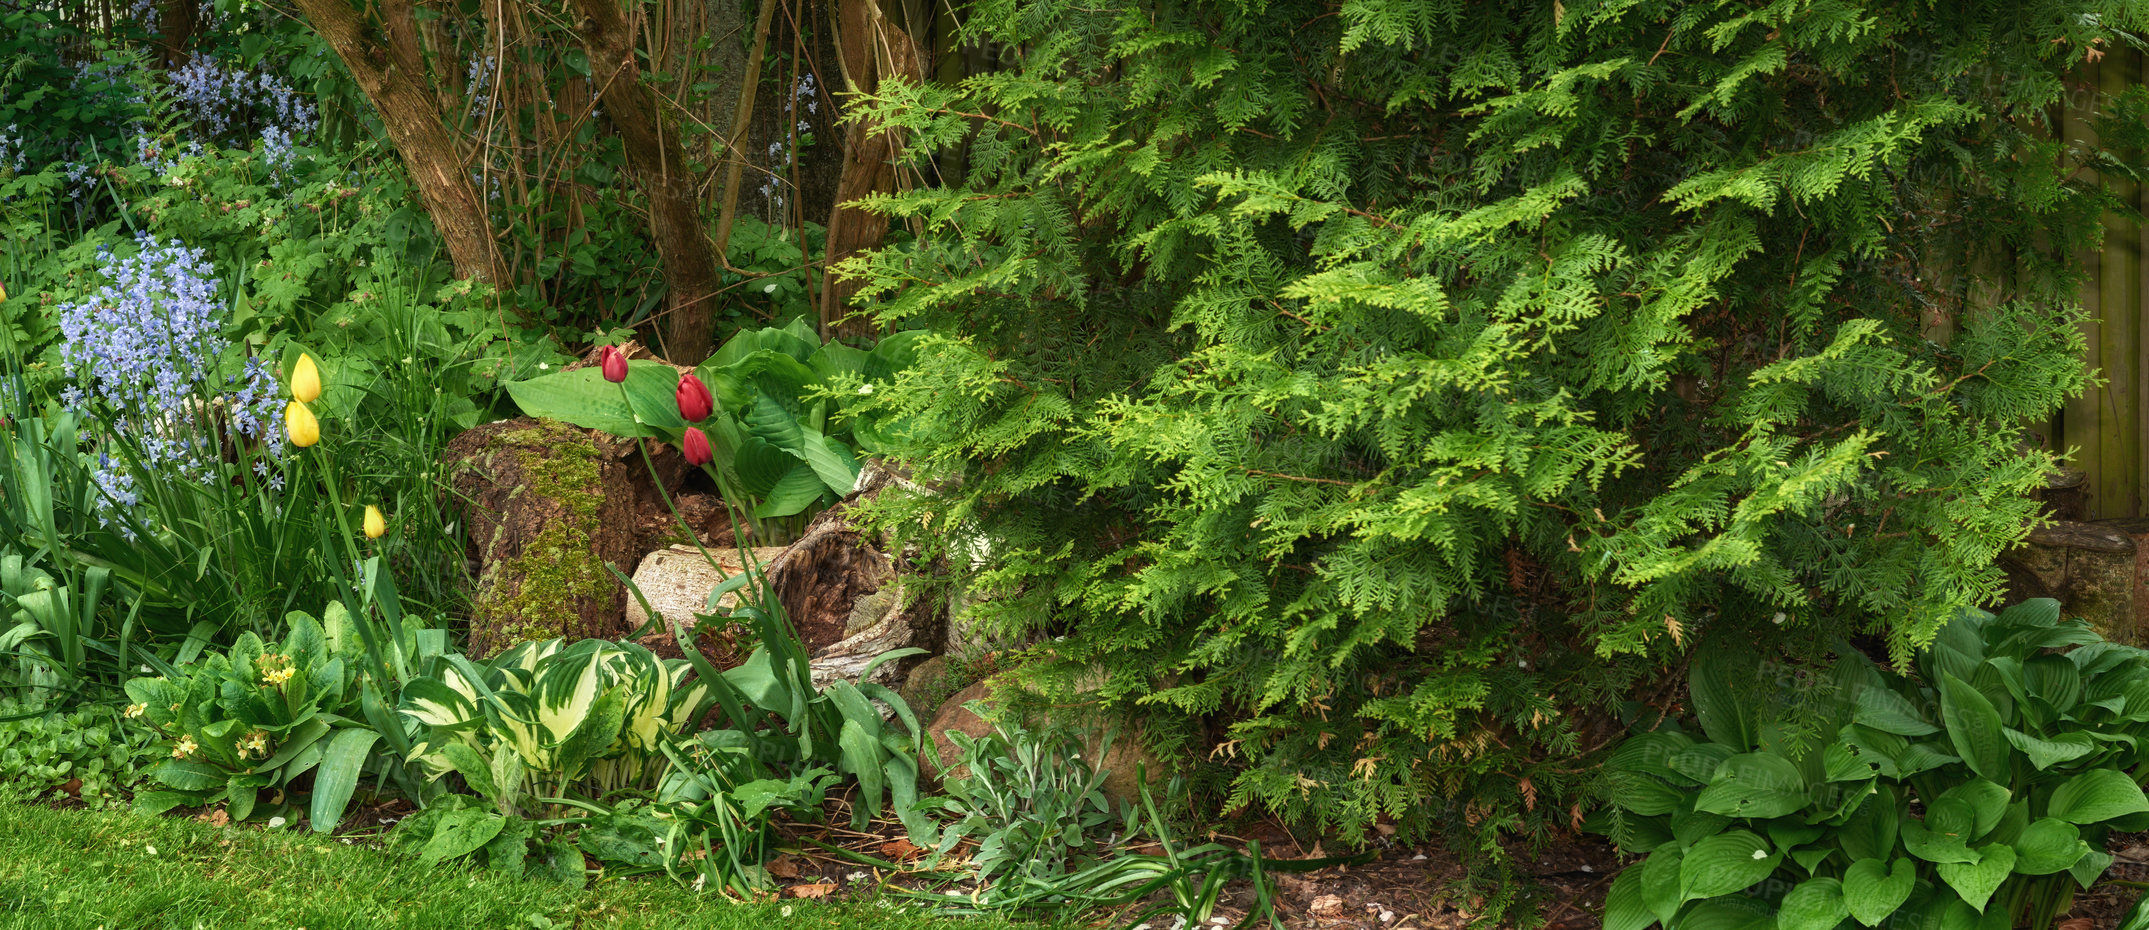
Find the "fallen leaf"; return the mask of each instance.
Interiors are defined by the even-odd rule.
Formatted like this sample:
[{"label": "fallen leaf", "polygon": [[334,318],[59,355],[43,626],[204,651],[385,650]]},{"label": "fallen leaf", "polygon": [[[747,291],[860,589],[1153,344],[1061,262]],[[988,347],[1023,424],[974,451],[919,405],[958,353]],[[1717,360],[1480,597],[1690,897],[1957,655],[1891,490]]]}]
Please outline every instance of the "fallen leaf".
[{"label": "fallen leaf", "polygon": [[766,870],[774,877],[784,879],[795,879],[800,877],[800,859],[786,854],[770,860],[765,866]]},{"label": "fallen leaf", "polygon": [[879,846],[880,852],[889,859],[900,862],[917,858],[924,855],[928,851],[911,843],[908,839],[899,838],[892,841],[884,843]]},{"label": "fallen leaf", "polygon": [[2093,926],[2092,919],[2085,917],[2068,919],[2054,926],[2054,930],[2092,930]]},{"label": "fallen leaf", "polygon": [[792,886],[786,890],[790,896],[805,899],[817,899],[825,897],[835,891],[838,886],[834,883],[813,883]]},{"label": "fallen leaf", "polygon": [[229,813],[224,808],[217,808],[203,813],[194,818],[198,821],[216,826],[224,826],[230,823]]}]

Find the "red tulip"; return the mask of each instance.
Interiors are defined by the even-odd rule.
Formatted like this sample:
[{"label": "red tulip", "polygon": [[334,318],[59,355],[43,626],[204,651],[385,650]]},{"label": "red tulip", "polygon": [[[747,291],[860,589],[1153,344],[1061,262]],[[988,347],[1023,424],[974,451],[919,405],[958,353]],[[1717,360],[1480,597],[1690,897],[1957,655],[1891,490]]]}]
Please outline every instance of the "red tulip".
[{"label": "red tulip", "polygon": [[617,347],[608,345],[602,348],[600,360],[603,376],[608,382],[621,383],[625,381],[628,375],[628,365],[627,360]]},{"label": "red tulip", "polygon": [[697,427],[688,427],[685,431],[681,446],[682,455],[690,465],[699,466],[705,465],[712,461],[713,454],[706,434]]},{"label": "red tulip", "polygon": [[698,377],[691,373],[682,375],[676,391],[676,400],[681,416],[690,422],[702,422],[712,413],[714,405],[712,394],[706,385]]}]

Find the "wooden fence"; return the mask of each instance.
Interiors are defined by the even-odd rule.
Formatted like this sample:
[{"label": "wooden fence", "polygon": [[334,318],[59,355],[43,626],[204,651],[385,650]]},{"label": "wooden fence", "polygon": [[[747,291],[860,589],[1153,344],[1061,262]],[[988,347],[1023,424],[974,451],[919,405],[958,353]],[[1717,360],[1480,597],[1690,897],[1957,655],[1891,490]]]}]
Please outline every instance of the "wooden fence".
[{"label": "wooden fence", "polygon": [[[2074,448],[2078,451],[2069,465],[2083,473],[2083,518],[2105,519],[2149,516],[2145,506],[2145,470],[2149,470],[2149,261],[2149,230],[2138,219],[2115,212],[2106,213],[2102,250],[2083,257],[2088,274],[2080,299],[2089,317],[2084,324],[2089,366],[2101,373],[2102,380],[2062,410],[2048,432],[2059,449]],[[2143,56],[2132,49],[2113,52],[2079,72],[2063,125],[2070,139],[2094,139],[2088,117],[2100,90],[2115,94],[2144,81]],[[2129,181],[2114,179],[2115,192],[2138,208],[2149,209],[2149,193]]]}]

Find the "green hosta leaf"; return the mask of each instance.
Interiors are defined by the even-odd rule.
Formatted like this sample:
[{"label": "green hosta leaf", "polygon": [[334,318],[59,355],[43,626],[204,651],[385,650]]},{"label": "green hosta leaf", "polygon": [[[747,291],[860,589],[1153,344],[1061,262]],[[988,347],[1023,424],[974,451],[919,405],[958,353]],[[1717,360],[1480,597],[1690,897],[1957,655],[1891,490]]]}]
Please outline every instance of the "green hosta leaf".
[{"label": "green hosta leaf", "polygon": [[1960,836],[1928,830],[1924,824],[1913,820],[1905,820],[1900,826],[1900,834],[1904,847],[1913,855],[1926,861],[1938,863],[1969,863],[1977,861],[1977,855],[1967,847],[1965,840]]},{"label": "green hosta leaf", "polygon": [[1669,814],[1682,810],[1688,801],[1687,794],[1655,777],[1637,772],[1609,772],[1607,776],[1610,802],[1620,809],[1643,816],[1657,816]]},{"label": "green hosta leaf", "polygon": [[1722,763],[1737,753],[1730,747],[1720,744],[1711,743],[1691,747],[1671,756],[1669,767],[1672,771],[1691,779],[1697,784],[1705,785],[1712,781]]},{"label": "green hosta leaf", "polygon": [[2017,852],[2016,872],[2029,875],[2052,874],[2069,869],[2089,852],[2089,845],[2082,840],[2077,826],[2053,817],[2047,817],[2030,824],[2012,844]]},{"label": "green hosta leaf", "polygon": [[1837,831],[1838,843],[1851,860],[1890,857],[1894,851],[1900,822],[1898,802],[1893,792],[1888,790],[1872,790],[1862,801]]},{"label": "green hosta leaf", "polygon": [[1677,919],[1676,930],[1775,930],[1777,923],[1762,901],[1753,898],[1735,897],[1698,901]]},{"label": "green hosta leaf", "polygon": [[1668,925],[1684,900],[1681,889],[1681,876],[1683,869],[1683,851],[1666,847],[1651,854],[1641,865],[1641,891],[1644,903],[1658,919]]},{"label": "green hosta leaf", "polygon": [[1755,727],[1749,711],[1737,699],[1737,686],[1742,677],[1742,664],[1730,654],[1720,652],[1702,661],[1695,661],[1690,668],[1690,691],[1696,715],[1712,742],[1725,745],[1742,752],[1751,750],[1755,744]]},{"label": "green hosta leaf", "polygon": [[822,482],[839,498],[848,495],[856,486],[861,469],[856,456],[848,446],[811,429],[804,429],[802,433],[802,456]]},{"label": "green hosta leaf", "polygon": [[1623,870],[1613,883],[1607,895],[1603,926],[1603,930],[1644,930],[1657,922],[1659,918],[1650,911],[1642,897],[1641,884],[1641,867],[1635,866]]},{"label": "green hosta leaf", "polygon": [[326,745],[315,779],[309,815],[313,831],[323,833],[331,832],[341,820],[345,809],[363,773],[364,764],[380,735],[373,730],[360,728],[338,729]]},{"label": "green hosta leaf", "polygon": [[650,361],[630,362],[628,379],[620,385],[604,384],[624,396],[634,417],[649,432],[669,439],[681,435],[688,424],[679,413],[677,395],[680,379],[678,371],[668,364]]},{"label": "green hosta leaf", "polygon": [[782,477],[754,510],[756,518],[772,518],[790,516],[801,512],[820,499],[826,491],[826,485],[810,466],[801,462]]},{"label": "green hosta leaf", "polygon": [[1858,692],[1854,722],[1887,733],[1910,737],[1921,736],[1937,732],[1939,728],[1927,720],[1909,700],[1890,688],[1882,687],[1869,687]]},{"label": "green hosta leaf", "polygon": [[[1608,758],[1606,764],[1608,773],[1616,775],[1630,773],[1648,774],[1663,778],[1673,778],[1676,774],[1675,769],[1668,763],[1694,746],[1693,741],[1683,734],[1659,731],[1653,731],[1634,735],[1622,741]],[[1695,777],[1698,783],[1705,783],[1713,774],[1715,766],[1712,762],[1703,773]]]},{"label": "green hosta leaf", "polygon": [[2141,787],[2123,772],[2111,769],[2096,769],[2073,777],[2054,790],[2048,805],[2049,816],[2075,824],[2094,824],[2131,814],[2149,811],[2149,798],[2145,798]]},{"label": "green hosta leaf", "polygon": [[1739,892],[1765,879],[1778,865],[1781,856],[1771,853],[1767,840],[1750,831],[1736,830],[1697,842],[1684,854],[1680,875],[1681,896],[1685,899],[1710,898]]},{"label": "green hosta leaf", "polygon": [[2003,844],[1989,844],[1976,850],[1979,859],[1972,863],[1942,863],[1937,866],[1938,875],[1976,910],[1982,913],[1988,900],[2013,871],[2017,860],[2015,850]]},{"label": "green hosta leaf", "polygon": [[1837,879],[1824,877],[1806,880],[1794,888],[1782,899],[1778,911],[1778,927],[1782,930],[1833,930],[1849,913],[1844,888]]},{"label": "green hosta leaf", "polygon": [[2028,757],[2034,767],[2040,770],[2090,754],[2096,750],[2095,740],[2086,733],[2078,732],[2064,733],[2048,740],[2026,734],[2012,728],[2002,731],[2009,742]]},{"label": "green hosta leaf", "polygon": [[1842,883],[1843,896],[1849,914],[1860,923],[1868,927],[1875,926],[1896,912],[1910,896],[1916,885],[1916,864],[1907,858],[1896,857],[1891,863],[1875,858],[1860,859],[1848,869]]},{"label": "green hosta leaf", "polygon": [[2061,605],[2057,600],[2049,598],[2034,598],[2010,606],[1998,613],[1998,621],[2012,625],[2038,627],[2052,627],[2059,622],[2061,615]]},{"label": "green hosta leaf", "polygon": [[1973,841],[1983,837],[1998,824],[2007,810],[2011,797],[2010,791],[1998,784],[1980,779],[1974,779],[1946,790],[1934,803],[1954,801],[1961,802],[1972,815],[1973,823],[1965,841]]},{"label": "green hosta leaf", "polygon": [[854,375],[864,379],[869,356],[868,352],[834,341],[822,345],[812,356],[805,360],[808,367],[814,371],[824,383],[839,375]]},{"label": "green hosta leaf", "polygon": [[1704,811],[1686,811],[1671,817],[1670,826],[1673,836],[1682,846],[1689,845],[1701,839],[1721,832],[1732,823],[1731,817]]},{"label": "green hosta leaf", "polygon": [[926,333],[921,330],[909,330],[890,335],[880,340],[868,354],[863,372],[868,382],[883,383],[891,380],[900,372],[916,364],[918,353],[917,343]]},{"label": "green hosta leaf", "polygon": [[2113,862],[2112,854],[2091,847],[2068,871],[2080,888],[2088,888],[2100,878]]},{"label": "green hosta leaf", "polygon": [[1988,698],[1953,674],[1943,673],[1941,685],[1942,716],[1947,725],[1948,734],[1958,754],[1980,776],[1996,781],[2009,777],[2008,765],[2009,745],[2004,736],[2001,717]]},{"label": "green hosta leaf", "polygon": [[1715,781],[1694,800],[1697,810],[1750,819],[1764,819],[1785,816],[1804,809],[1807,803],[1804,780],[1796,767],[1782,757],[1769,753],[1749,753],[1730,757],[1719,768]]},{"label": "green hosta leaf", "polygon": [[506,385],[508,392],[526,415],[553,419],[623,437],[655,437],[660,434],[639,423],[625,395],[618,386],[604,380],[600,369],[593,367],[551,374]]}]

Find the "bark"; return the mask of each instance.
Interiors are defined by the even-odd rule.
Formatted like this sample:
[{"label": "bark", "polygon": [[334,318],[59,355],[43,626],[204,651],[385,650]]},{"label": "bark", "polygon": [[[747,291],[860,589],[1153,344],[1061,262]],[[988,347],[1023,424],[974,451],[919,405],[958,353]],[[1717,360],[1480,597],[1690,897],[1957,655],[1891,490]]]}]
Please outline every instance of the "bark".
[{"label": "bark", "polygon": [[484,202],[463,168],[453,136],[447,131],[431,90],[406,62],[416,58],[415,49],[391,49],[368,34],[367,27],[349,0],[295,0],[303,16],[335,51],[379,113],[390,139],[407,168],[460,277],[495,285],[506,284],[508,276],[497,252]]},{"label": "bark", "polygon": [[[901,149],[894,132],[856,119],[846,127],[843,166],[827,228],[826,267],[831,269],[847,258],[880,245],[887,231],[887,218],[856,207],[855,202],[873,193],[894,191],[897,177],[894,161]],[[856,93],[872,94],[883,77],[900,77],[914,81],[923,80],[919,55],[908,34],[888,21],[874,0],[841,0],[839,15],[839,58],[846,81]],[[843,321],[849,301],[864,282],[830,273],[822,293],[819,310],[823,334],[870,335],[871,323],[864,321]]]},{"label": "bark", "polygon": [[193,39],[199,23],[197,0],[165,0],[161,6],[158,22],[158,43],[162,67],[171,70],[183,66],[190,57]]},{"label": "bark", "polygon": [[643,82],[635,54],[634,35],[615,0],[574,0],[575,9],[582,15],[581,36],[609,119],[621,137],[627,160],[649,200],[654,238],[667,283],[666,355],[673,363],[693,365],[708,357],[713,347],[713,298],[719,288],[716,253],[702,226],[695,180],[684,164],[684,150],[676,133],[669,131],[660,99]]}]

